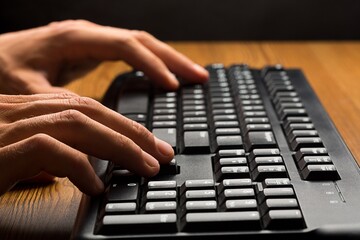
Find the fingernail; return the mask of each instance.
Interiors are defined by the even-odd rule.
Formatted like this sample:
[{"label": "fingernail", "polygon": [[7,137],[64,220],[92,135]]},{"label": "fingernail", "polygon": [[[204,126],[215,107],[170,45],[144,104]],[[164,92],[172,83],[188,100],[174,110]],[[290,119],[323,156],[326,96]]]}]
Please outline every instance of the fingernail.
[{"label": "fingernail", "polygon": [[158,151],[164,158],[169,158],[167,159],[173,158],[174,154],[174,150],[173,149],[169,144],[164,141],[160,139],[156,138],[156,143]]},{"label": "fingernail", "polygon": [[159,172],[160,166],[158,161],[153,157],[145,152],[143,152],[143,159],[144,159],[146,163],[151,169],[148,169],[147,174],[145,174],[149,176],[153,176],[155,175]]},{"label": "fingernail", "polygon": [[169,72],[169,78],[171,82],[172,86],[172,88],[177,89],[179,87],[179,83],[176,77],[173,73]]},{"label": "fingernail", "polygon": [[195,71],[204,76],[208,76],[208,72],[201,66],[197,64],[194,64],[194,67]]},{"label": "fingernail", "polygon": [[97,194],[99,194],[103,192],[104,190],[104,185],[102,181],[96,176],[95,177],[95,182],[96,190]]},{"label": "fingernail", "polygon": [[153,168],[155,168],[159,167],[159,163],[158,160],[157,160],[152,156],[146,152],[144,150],[143,153],[143,158],[147,164],[148,165]]}]

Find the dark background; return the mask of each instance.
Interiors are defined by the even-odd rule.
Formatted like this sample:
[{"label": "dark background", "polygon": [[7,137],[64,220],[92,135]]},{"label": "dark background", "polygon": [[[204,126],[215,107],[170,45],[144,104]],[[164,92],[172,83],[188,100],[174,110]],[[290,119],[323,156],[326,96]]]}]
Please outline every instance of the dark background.
[{"label": "dark background", "polygon": [[335,39],[360,39],[360,1],[356,0],[221,0],[61,0],[11,0],[7,1],[3,0],[0,4],[0,32],[6,32],[43,25],[53,21],[67,19],[86,19],[101,24],[133,29],[141,29],[150,32],[162,40],[250,40]]}]

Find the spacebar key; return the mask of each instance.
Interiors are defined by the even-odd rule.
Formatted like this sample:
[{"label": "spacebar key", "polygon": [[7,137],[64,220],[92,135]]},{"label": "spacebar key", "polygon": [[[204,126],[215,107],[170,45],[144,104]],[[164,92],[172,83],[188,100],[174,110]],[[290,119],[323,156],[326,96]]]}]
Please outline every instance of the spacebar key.
[{"label": "spacebar key", "polygon": [[176,222],[177,220],[176,214],[173,213],[169,214],[147,214],[125,215],[108,215],[103,217],[100,233],[105,235],[109,235],[128,233],[137,233],[166,232],[176,232],[177,230]]},{"label": "spacebar key", "polygon": [[189,213],[182,219],[184,226],[184,231],[194,232],[209,231],[218,231],[235,230],[239,230],[260,229],[260,219],[259,212],[255,211],[244,211],[240,212],[218,212],[196,213]]}]

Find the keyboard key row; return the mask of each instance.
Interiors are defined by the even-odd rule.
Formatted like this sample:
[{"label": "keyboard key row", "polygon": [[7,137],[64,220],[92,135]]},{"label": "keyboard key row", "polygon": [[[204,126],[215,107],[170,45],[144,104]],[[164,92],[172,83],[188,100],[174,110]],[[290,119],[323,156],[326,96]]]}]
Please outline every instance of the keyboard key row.
[{"label": "keyboard key row", "polygon": [[340,178],[319,134],[307,113],[307,112],[297,93],[292,85],[291,80],[285,71],[280,68],[275,71],[271,71],[265,75],[264,80],[280,120],[282,120],[282,126],[290,148],[294,153],[294,158],[301,177],[305,180],[336,180]]}]

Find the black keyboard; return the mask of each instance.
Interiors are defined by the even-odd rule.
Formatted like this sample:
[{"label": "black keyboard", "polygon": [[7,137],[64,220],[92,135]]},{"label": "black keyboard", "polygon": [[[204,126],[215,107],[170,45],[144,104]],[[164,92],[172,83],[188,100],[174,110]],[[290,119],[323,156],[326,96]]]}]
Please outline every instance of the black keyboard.
[{"label": "black keyboard", "polygon": [[107,186],[105,193],[97,197],[83,196],[72,237],[79,239],[147,239],[153,238],[192,239],[251,239],[288,239],[317,238],[360,239],[360,176],[358,166],[302,73],[300,69],[285,69],[279,65],[260,69],[253,69],[244,64],[236,65],[226,68],[219,63],[206,67],[210,74],[209,81],[203,85],[185,85],[176,92],[164,92],[154,87],[143,73],[136,71],[119,76],[112,84],[103,101],[105,105],[144,125],[158,137],[172,145],[175,151],[175,157],[168,165],[162,165],[158,175],[150,179],[144,179],[107,161],[91,158],[94,168]]}]

